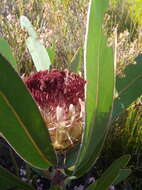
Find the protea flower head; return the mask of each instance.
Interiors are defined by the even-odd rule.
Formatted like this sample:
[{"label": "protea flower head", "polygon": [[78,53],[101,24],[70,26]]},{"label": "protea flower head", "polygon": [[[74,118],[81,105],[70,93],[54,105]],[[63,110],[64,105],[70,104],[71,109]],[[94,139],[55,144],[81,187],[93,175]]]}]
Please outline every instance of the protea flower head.
[{"label": "protea flower head", "polygon": [[55,150],[64,150],[68,149],[78,142],[80,141],[82,133],[82,122],[84,110],[84,92],[85,80],[76,74],[72,73],[67,70],[59,71],[61,70],[53,69],[49,71],[48,70],[37,72],[24,79],[26,85],[30,91],[37,104],[45,122],[47,127],[48,127],[52,142],[53,146],[54,146]]}]

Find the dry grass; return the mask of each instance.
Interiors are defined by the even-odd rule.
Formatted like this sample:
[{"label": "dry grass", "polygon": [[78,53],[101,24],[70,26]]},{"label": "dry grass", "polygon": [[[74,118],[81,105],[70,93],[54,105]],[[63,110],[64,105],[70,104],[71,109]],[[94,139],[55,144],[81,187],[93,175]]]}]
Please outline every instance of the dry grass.
[{"label": "dry grass", "polygon": [[66,1],[57,1],[53,0],[47,1],[48,0],[41,1],[37,0],[29,1],[3,1],[1,0],[1,6],[2,10],[1,11],[0,20],[1,36],[8,40],[9,43],[17,60],[17,62],[20,66],[19,70],[26,73],[29,68],[29,70],[33,69],[31,63],[31,59],[25,46],[25,41],[27,34],[23,31],[22,31],[19,23],[19,19],[20,15],[25,15],[29,18],[36,29],[38,31],[39,37],[45,46],[46,47],[50,47],[54,46],[57,55],[56,60],[55,66],[66,67],[74,54],[78,48],[83,46],[87,10],[88,0],[84,0],[82,1],[78,0]]}]

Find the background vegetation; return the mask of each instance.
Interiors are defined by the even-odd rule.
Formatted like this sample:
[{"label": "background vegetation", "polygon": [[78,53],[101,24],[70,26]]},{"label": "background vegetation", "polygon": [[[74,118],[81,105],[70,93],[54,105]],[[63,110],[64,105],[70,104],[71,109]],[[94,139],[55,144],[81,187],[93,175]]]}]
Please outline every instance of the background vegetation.
[{"label": "background vegetation", "polygon": [[[87,14],[88,0],[34,0],[30,1],[24,0],[0,0],[0,36],[8,40],[9,43],[17,60],[19,72],[22,74],[31,72],[34,68],[31,58],[25,45],[25,40],[28,34],[20,27],[19,20],[19,15],[26,15],[31,21],[39,34],[39,38],[47,48],[52,48],[55,54],[54,65],[56,67],[64,68],[69,67],[69,64],[73,56],[79,47],[83,47],[85,31],[86,16]],[[132,157],[130,164],[133,172],[129,179],[124,183],[131,184],[132,189],[140,190],[142,186],[142,143],[142,100],[140,98],[133,104],[127,110],[113,125],[110,133],[107,139],[106,144],[101,159],[97,166],[99,171],[104,170],[104,166],[106,167],[114,160],[123,154],[130,153]],[[108,41],[109,45],[113,45],[117,29],[117,73],[123,76],[123,70],[127,64],[135,64],[134,60],[136,56],[142,53],[142,0],[110,0],[110,7],[106,15],[104,26],[104,30],[108,37]]]}]

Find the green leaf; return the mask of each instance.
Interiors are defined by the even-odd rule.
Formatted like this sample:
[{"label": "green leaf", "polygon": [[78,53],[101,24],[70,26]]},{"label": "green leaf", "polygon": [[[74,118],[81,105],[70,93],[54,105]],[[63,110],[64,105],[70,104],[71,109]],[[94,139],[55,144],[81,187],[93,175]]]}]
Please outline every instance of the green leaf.
[{"label": "green leaf", "polygon": [[0,39],[0,53],[10,62],[8,63],[12,63],[11,64],[16,71],[18,71],[17,64],[15,59],[13,55],[12,54],[10,47],[8,43],[5,39],[1,38]]},{"label": "green leaf", "polygon": [[70,67],[70,71],[75,73],[79,73],[77,72],[81,71],[82,59],[82,48],[79,48],[76,52],[74,56],[71,61]]},{"label": "green leaf", "polygon": [[33,187],[30,185],[24,182],[23,182],[18,178],[7,170],[1,166],[0,167],[0,190],[4,190],[12,188],[22,188],[24,190],[35,190],[34,187]]},{"label": "green leaf", "polygon": [[38,40],[38,36],[31,23],[28,19],[27,17],[23,16],[21,16],[20,19],[20,23],[22,27],[26,29],[30,37],[26,40],[26,44],[32,57],[33,61],[37,71],[44,70],[49,70],[51,64],[49,56],[47,51],[45,47],[41,44],[39,38]]},{"label": "green leaf", "polygon": [[47,50],[49,57],[51,61],[51,64],[53,64],[55,59],[56,53],[54,47],[50,47],[52,48],[47,48]]},{"label": "green leaf", "polygon": [[23,82],[8,62],[4,57],[0,56],[0,123],[1,123],[0,127],[0,131],[7,141],[22,158],[33,166],[46,169],[51,165],[56,163],[56,157],[50,139],[48,130],[40,114],[37,106],[28,91]]},{"label": "green leaf", "polygon": [[127,66],[124,71],[124,77],[117,76],[116,81],[117,97],[114,102],[113,115],[113,119],[117,118],[129,105],[139,97],[142,95],[142,54],[135,59],[136,63],[137,64],[132,64]]},{"label": "green leaf", "polygon": [[119,184],[120,183],[128,177],[131,173],[131,169],[121,169],[119,172],[118,176],[117,177],[113,183],[115,185]]},{"label": "green leaf", "polygon": [[118,159],[111,164],[111,165],[102,175],[95,183],[90,185],[87,189],[88,190],[108,190],[109,186],[113,184],[119,175],[120,173],[121,168],[125,167],[130,159],[130,156],[128,155],[124,155],[126,156],[123,156]]},{"label": "green leaf", "polygon": [[108,6],[108,0],[91,0],[90,3],[88,15],[87,29],[85,45],[85,78],[87,82],[86,91],[86,125],[82,144],[80,152],[77,160],[75,172],[74,171],[73,175],[80,176],[89,171],[89,169],[93,166],[99,155],[107,133],[108,133],[110,117],[111,115],[113,98],[114,90],[114,61],[112,48],[107,47],[107,40],[103,33],[102,26],[105,12]]}]

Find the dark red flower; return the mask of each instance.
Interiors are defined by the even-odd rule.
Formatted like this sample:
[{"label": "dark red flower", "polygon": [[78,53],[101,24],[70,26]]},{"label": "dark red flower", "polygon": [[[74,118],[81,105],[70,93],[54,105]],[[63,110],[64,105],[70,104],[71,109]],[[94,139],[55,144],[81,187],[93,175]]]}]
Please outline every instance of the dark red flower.
[{"label": "dark red flower", "polygon": [[67,70],[59,71],[61,70],[53,69],[50,71],[46,70],[35,73],[24,79],[25,82],[33,97],[36,101],[38,105],[42,115],[47,125],[50,132],[51,138],[55,149],[66,149],[69,145],[73,145],[75,141],[79,141],[81,136],[82,130],[82,114],[84,111],[83,104],[84,106],[84,92],[85,80],[81,77],[74,73],[72,73]]},{"label": "dark red flower", "polygon": [[25,80],[27,86],[30,90],[37,103],[42,107],[50,107],[65,106],[69,107],[70,104],[76,105],[80,102],[79,101],[80,98],[83,102],[84,100],[84,87],[85,83],[84,79],[77,75],[73,73],[68,72],[67,70],[62,71],[55,69],[50,70],[52,71],[45,70],[47,71],[41,71],[31,75],[26,81]]}]

